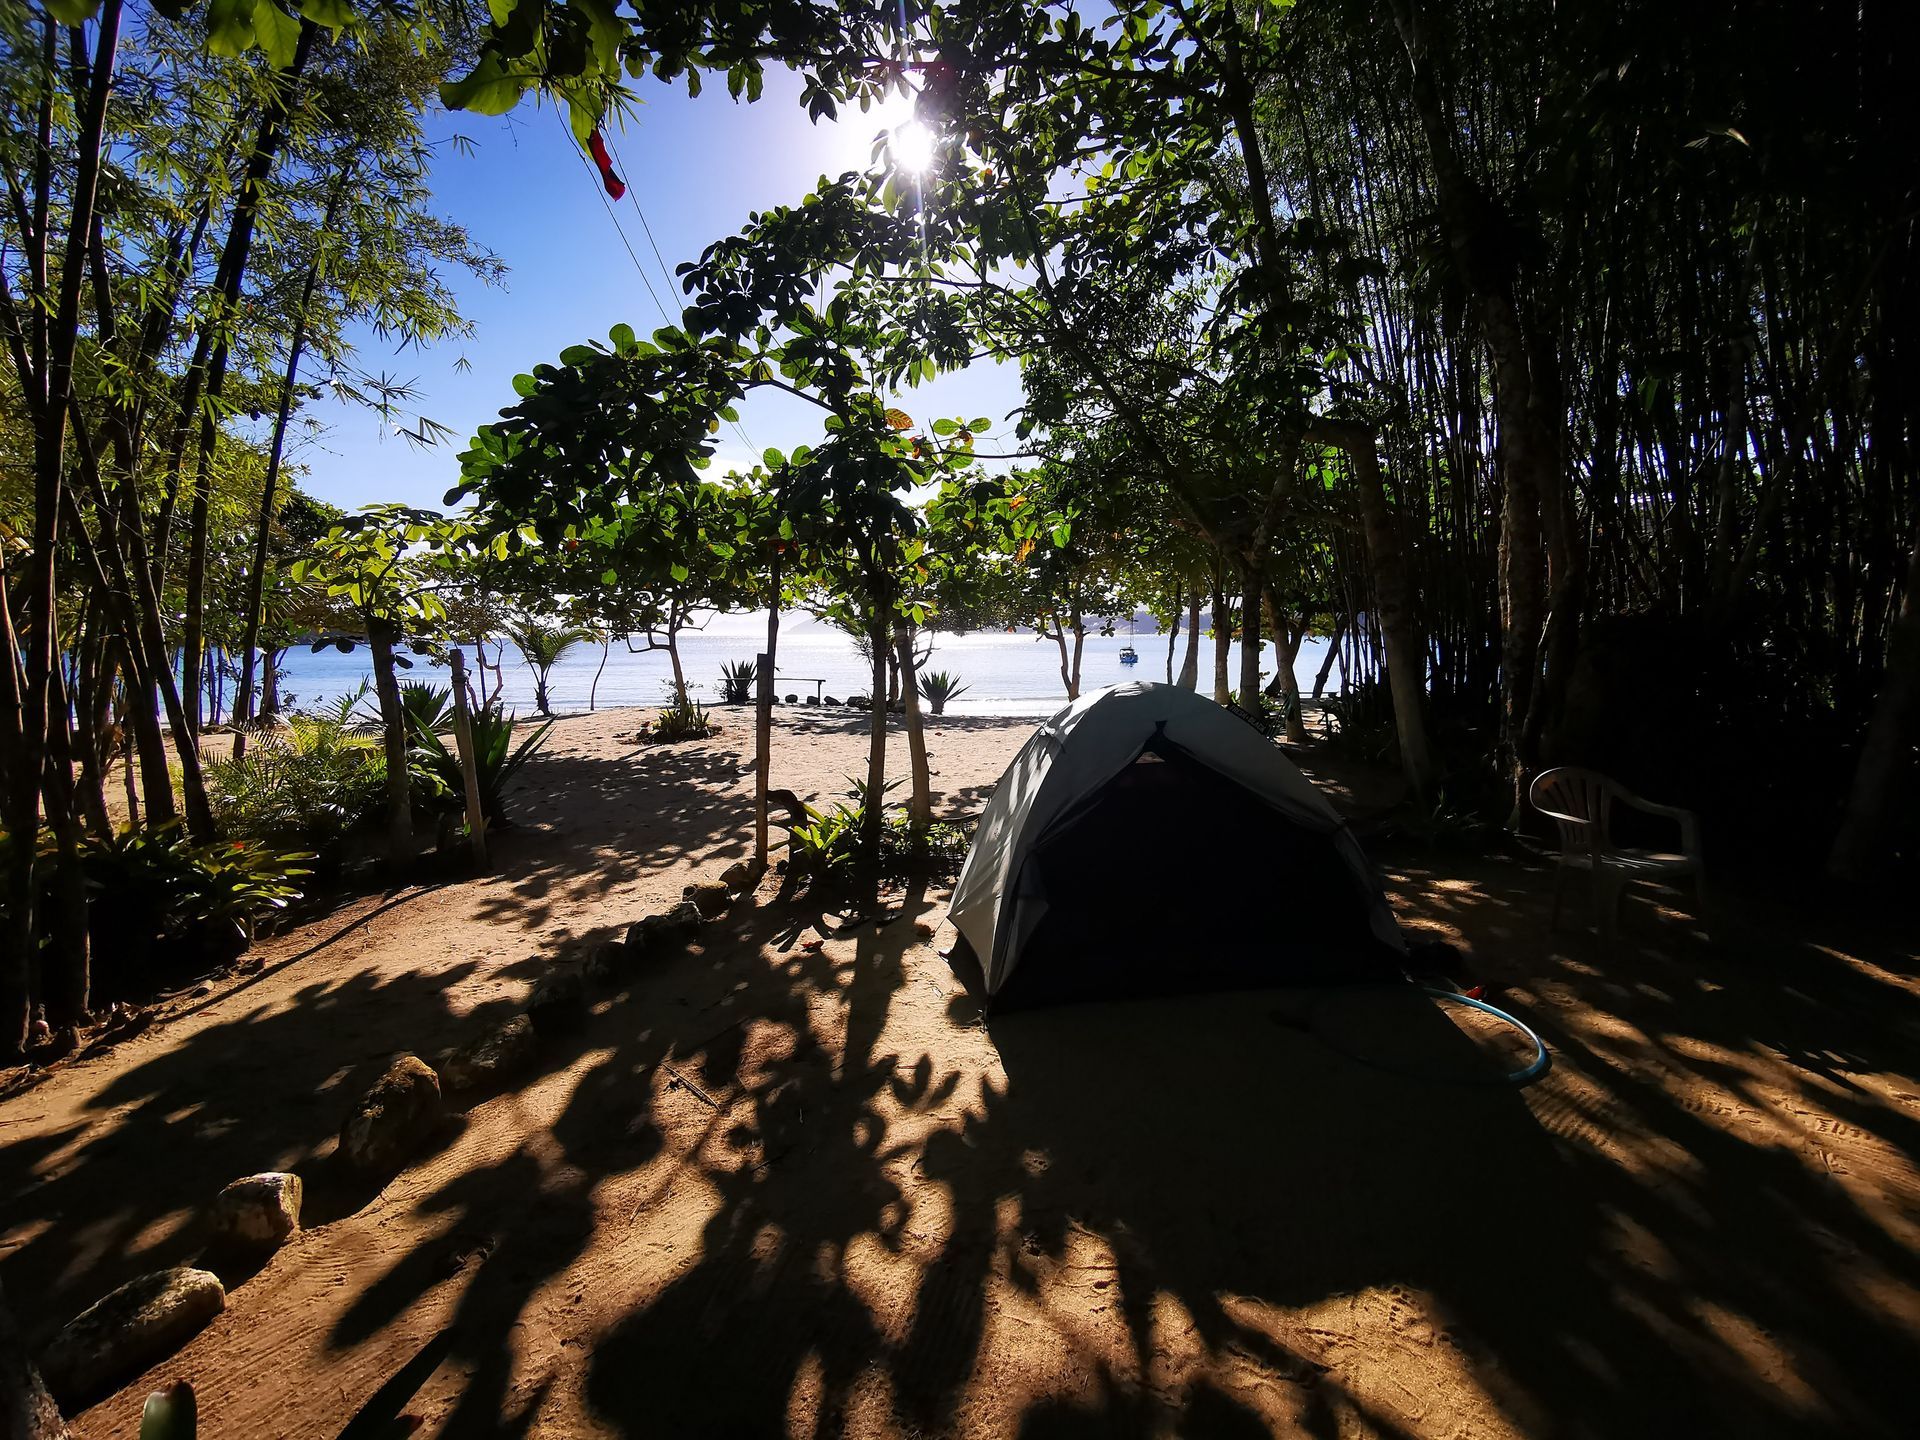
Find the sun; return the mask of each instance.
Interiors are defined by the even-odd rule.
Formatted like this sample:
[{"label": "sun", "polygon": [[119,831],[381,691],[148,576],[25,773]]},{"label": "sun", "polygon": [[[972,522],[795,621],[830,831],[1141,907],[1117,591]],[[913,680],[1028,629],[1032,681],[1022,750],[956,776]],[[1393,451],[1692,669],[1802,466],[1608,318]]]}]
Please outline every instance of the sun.
[{"label": "sun", "polygon": [[917,176],[925,173],[935,160],[936,140],[933,132],[917,120],[909,119],[891,131],[888,142],[888,151],[892,167],[898,171]]}]

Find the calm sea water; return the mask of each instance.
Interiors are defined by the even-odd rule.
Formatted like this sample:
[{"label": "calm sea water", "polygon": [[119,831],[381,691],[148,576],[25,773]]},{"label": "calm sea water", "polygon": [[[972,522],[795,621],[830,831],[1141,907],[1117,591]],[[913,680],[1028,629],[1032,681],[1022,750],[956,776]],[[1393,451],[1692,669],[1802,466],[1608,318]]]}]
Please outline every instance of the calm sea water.
[{"label": "calm sea water", "polygon": [[[1055,643],[1027,634],[981,632],[962,636],[936,635],[927,668],[955,672],[968,689],[949,706],[949,713],[1047,715],[1066,702]],[[554,668],[548,687],[555,712],[586,711],[590,701],[598,707],[660,704],[668,695],[672,670],[664,651],[631,653],[617,640],[604,658],[599,645],[580,644]],[[816,687],[803,677],[820,677],[825,694],[841,699],[870,690],[870,672],[845,632],[803,616],[783,616],[779,641],[777,694],[810,695]],[[765,615],[715,617],[702,632],[684,632],[680,644],[684,669],[697,699],[716,699],[723,663],[752,658],[765,642]],[[357,688],[371,673],[364,647],[347,654],[297,647],[286,655],[281,702],[289,708],[311,708]],[[1139,629],[1131,641],[1141,658],[1137,666],[1122,665],[1118,654],[1130,641],[1123,627],[1120,634],[1088,637],[1082,664],[1082,687],[1087,691],[1133,679],[1165,680],[1168,638]],[[533,710],[532,674],[509,646],[503,665],[507,705],[526,713]],[[1325,641],[1304,643],[1294,669],[1307,689],[1325,653]],[[446,669],[417,656],[411,676],[445,682]],[[1211,686],[1212,642],[1203,635],[1200,658],[1201,688]],[[1265,646],[1263,668],[1270,676],[1276,652]],[[1176,674],[1186,646],[1183,632],[1175,659]],[[1231,672],[1237,683],[1239,654],[1235,645]]]}]

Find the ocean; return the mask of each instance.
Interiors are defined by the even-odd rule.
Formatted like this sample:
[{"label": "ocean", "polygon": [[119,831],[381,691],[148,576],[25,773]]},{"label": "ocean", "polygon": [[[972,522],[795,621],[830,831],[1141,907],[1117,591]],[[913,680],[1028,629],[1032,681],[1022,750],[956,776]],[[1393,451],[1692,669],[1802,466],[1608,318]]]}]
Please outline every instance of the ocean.
[{"label": "ocean", "polygon": [[[1066,702],[1055,643],[1028,633],[977,632],[931,636],[933,651],[923,668],[954,672],[968,689],[948,706],[949,714],[1048,715]],[[550,704],[556,713],[584,712],[590,708],[663,704],[669,693],[672,670],[664,650],[634,653],[617,640],[604,655],[596,643],[576,646],[555,666],[549,681]],[[804,614],[781,616],[776,694],[811,695],[817,677],[825,694],[840,699],[871,690],[870,672],[846,633]],[[682,632],[680,644],[683,666],[696,700],[716,700],[723,663],[753,658],[765,640],[765,615],[714,616],[702,630]],[[318,653],[298,645],[283,659],[282,706],[291,710],[320,707],[371,677],[364,646],[344,655],[331,647]],[[1123,665],[1118,656],[1130,642],[1124,626],[1113,636],[1089,635],[1082,661],[1082,692],[1132,680],[1166,680],[1167,638],[1138,627],[1131,640],[1140,657],[1138,665]],[[533,675],[510,646],[502,662],[507,706],[526,714],[533,711]],[[1303,690],[1308,690],[1325,653],[1325,641],[1309,640],[1302,647],[1294,668]],[[417,655],[409,677],[445,681],[446,668]],[[1211,686],[1212,642],[1202,633],[1199,682],[1203,692]],[[1264,673],[1271,676],[1275,653],[1270,645],[1264,648]],[[1234,645],[1230,673],[1237,684],[1240,647]],[[1174,661],[1176,674],[1187,643],[1183,632]],[[470,667],[474,648],[464,647]]]}]

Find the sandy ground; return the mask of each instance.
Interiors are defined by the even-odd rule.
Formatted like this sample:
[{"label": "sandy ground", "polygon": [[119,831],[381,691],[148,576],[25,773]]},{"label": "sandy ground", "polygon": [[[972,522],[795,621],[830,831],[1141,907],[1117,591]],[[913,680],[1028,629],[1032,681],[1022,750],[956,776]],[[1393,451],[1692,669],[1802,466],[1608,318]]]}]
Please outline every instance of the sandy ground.
[{"label": "sandy ground", "polygon": [[[1376,850],[1408,928],[1458,940],[1555,1049],[1553,1074],[1527,1091],[1405,1078],[1376,1065],[1461,1036],[1435,1010],[1299,1009],[1258,994],[1077,1007],[998,1018],[989,1032],[941,959],[943,894],[894,895],[895,921],[849,931],[768,884],[684,953],[643,969],[519,1088],[472,1103],[433,1153],[378,1190],[354,1186],[329,1161],[347,1102],[397,1049],[430,1054],[513,1011],[538,975],[747,853],[750,785],[745,724],[698,746],[638,749],[633,711],[564,721],[519,788],[493,876],[366,897],[258,947],[260,972],[172,1003],[168,1021],[0,1103],[0,1279],[29,1333],[42,1337],[116,1283],[198,1251],[197,1215],[225,1181],[260,1168],[295,1167],[308,1179],[308,1229],[231,1293],[228,1312],[175,1357],[78,1418],[80,1437],[131,1436],[146,1391],[179,1375],[196,1383],[206,1437],[382,1435],[403,1411],[435,1436],[1360,1436],[1909,1435],[1920,1340],[1920,1056],[1913,947],[1842,916],[1816,929],[1766,895],[1727,903],[1712,943],[1678,910],[1636,900],[1610,956],[1587,933],[1547,930],[1551,871],[1537,861]],[[975,810],[1030,722],[942,721],[931,739],[936,786],[951,811]],[[861,722],[785,716],[775,743],[776,784],[827,797],[860,768]],[[1377,780],[1342,788],[1317,771],[1343,804],[1365,806]],[[1274,916],[1312,902],[1275,877]]]}]

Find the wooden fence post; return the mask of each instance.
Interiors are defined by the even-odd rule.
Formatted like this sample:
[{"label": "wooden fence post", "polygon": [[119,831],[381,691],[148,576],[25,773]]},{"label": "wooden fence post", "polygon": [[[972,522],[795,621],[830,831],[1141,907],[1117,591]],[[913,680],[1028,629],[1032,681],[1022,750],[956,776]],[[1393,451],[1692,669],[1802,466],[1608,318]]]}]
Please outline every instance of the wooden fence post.
[{"label": "wooden fence post", "polygon": [[464,783],[466,813],[473,857],[477,867],[484,869],[487,863],[484,815],[468,700],[467,681],[463,652],[456,646],[449,649],[455,717],[455,737]]},{"label": "wooden fence post", "polygon": [[774,686],[774,664],[772,655],[762,653],[756,656],[756,697],[755,752],[756,764],[754,868],[763,874],[769,863],[769,823],[770,739]]}]

